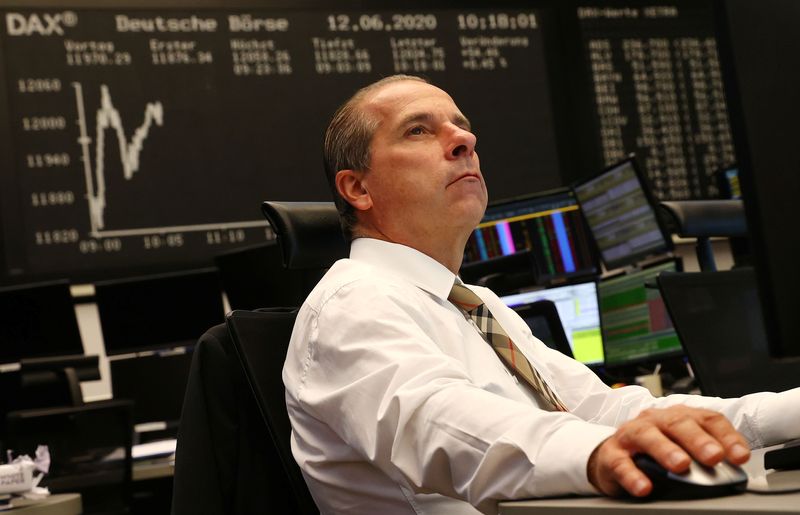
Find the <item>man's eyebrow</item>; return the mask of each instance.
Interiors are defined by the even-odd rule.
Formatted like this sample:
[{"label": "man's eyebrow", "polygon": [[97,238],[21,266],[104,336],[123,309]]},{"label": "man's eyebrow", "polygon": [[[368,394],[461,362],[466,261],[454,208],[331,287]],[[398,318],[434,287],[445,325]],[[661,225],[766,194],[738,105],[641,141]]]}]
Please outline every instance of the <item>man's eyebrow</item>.
[{"label": "man's eyebrow", "polygon": [[[399,127],[405,127],[414,123],[431,123],[435,117],[430,113],[420,112],[418,113],[413,113],[400,120]],[[456,113],[451,119],[452,123],[466,130],[471,130],[471,123],[462,113]]]}]

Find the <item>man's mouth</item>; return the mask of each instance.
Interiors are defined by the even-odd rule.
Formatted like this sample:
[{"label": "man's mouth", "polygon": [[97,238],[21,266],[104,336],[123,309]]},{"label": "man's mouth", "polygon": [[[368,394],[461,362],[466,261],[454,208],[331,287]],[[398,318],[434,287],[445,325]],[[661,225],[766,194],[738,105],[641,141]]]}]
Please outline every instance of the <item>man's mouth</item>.
[{"label": "man's mouth", "polygon": [[479,178],[478,174],[472,172],[468,172],[460,175],[449,184],[450,185],[451,185],[464,179],[474,179],[479,180]]}]

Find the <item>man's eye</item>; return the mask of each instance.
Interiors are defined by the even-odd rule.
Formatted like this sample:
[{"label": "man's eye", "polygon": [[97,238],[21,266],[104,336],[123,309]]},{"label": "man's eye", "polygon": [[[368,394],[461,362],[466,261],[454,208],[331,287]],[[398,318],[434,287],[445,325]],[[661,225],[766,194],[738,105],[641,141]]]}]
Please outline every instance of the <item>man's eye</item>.
[{"label": "man's eye", "polygon": [[420,126],[417,126],[410,129],[409,132],[410,135],[420,135],[424,133],[425,131],[424,127]]}]

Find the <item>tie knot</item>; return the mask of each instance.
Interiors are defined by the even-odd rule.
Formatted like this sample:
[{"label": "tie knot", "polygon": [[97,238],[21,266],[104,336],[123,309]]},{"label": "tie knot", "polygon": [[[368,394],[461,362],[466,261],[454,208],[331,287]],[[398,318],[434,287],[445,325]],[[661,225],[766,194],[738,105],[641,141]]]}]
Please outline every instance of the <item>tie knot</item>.
[{"label": "tie knot", "polygon": [[447,299],[462,310],[466,312],[471,312],[477,308],[484,304],[480,297],[467,287],[455,282]]}]

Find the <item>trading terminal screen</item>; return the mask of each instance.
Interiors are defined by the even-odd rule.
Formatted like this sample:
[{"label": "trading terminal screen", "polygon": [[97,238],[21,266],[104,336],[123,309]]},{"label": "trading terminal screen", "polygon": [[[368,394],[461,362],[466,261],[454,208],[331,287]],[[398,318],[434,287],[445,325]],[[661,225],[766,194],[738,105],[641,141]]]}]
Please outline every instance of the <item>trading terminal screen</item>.
[{"label": "trading terminal screen", "polygon": [[523,251],[532,251],[540,280],[594,274],[598,269],[585,223],[582,218],[576,201],[569,191],[563,190],[498,203],[489,206],[481,222],[469,238],[465,252],[465,264],[511,255]]},{"label": "trading terminal screen", "polygon": [[659,222],[652,201],[649,197],[633,160],[629,159],[576,186],[574,190],[580,204],[605,266],[610,269],[635,263],[643,257],[664,252],[672,248],[672,244]]},{"label": "trading terminal screen", "polygon": [[636,272],[600,281],[598,286],[599,310],[602,327],[605,362],[607,366],[621,365],[679,355],[683,352],[680,342],[656,284],[657,275],[664,271],[677,271],[678,266],[675,260]]},{"label": "trading terminal screen", "polygon": [[587,282],[515,294],[501,297],[502,301],[508,306],[513,308],[530,304],[540,300],[549,300],[554,302],[575,359],[585,364],[599,364],[603,362],[603,344],[601,335],[597,291],[595,282]]}]

